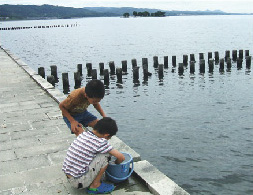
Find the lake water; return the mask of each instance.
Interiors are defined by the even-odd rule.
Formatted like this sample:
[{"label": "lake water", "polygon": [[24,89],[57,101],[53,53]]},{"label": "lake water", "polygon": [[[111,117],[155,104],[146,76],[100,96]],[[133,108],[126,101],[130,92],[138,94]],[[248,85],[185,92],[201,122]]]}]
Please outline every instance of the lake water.
[{"label": "lake water", "polygon": [[[85,63],[91,62],[96,69],[101,61],[105,63],[105,68],[109,68],[108,62],[114,60],[116,67],[121,67],[121,60],[128,60],[128,74],[123,76],[123,84],[117,84],[115,76],[111,76],[110,84],[106,91],[106,95],[101,104],[108,116],[112,117],[117,121],[119,128],[118,137],[140,154],[142,158],[147,160],[191,194],[253,194],[253,113],[253,95],[251,91],[253,81],[251,69],[246,69],[244,60],[242,69],[238,69],[233,61],[231,71],[219,72],[219,65],[215,65],[213,74],[208,73],[207,61],[205,74],[199,74],[198,53],[204,53],[207,60],[207,52],[219,51],[220,57],[225,57],[225,51],[230,50],[232,56],[232,50],[249,50],[251,55],[253,44],[253,16],[182,16],[178,17],[152,18],[91,18],[64,20],[0,22],[0,27],[34,26],[43,25],[68,25],[75,24],[75,27],[70,27],[0,31],[0,44],[20,57],[36,71],[41,66],[45,67],[47,76],[50,74],[50,65],[58,65],[59,83],[56,87],[62,90],[61,73],[68,72],[70,79],[70,90],[74,90],[73,72],[77,71],[77,64],[83,64],[84,77],[82,82],[83,86],[90,78],[86,77]],[[177,68],[172,72],[171,58],[173,55],[177,56],[177,62],[183,62],[183,55],[195,54],[196,61],[196,74],[189,74],[189,64],[182,76],[177,73]],[[147,82],[143,82],[142,68],[139,69],[140,76],[139,83],[133,83],[131,68],[131,60],[136,59],[139,67],[143,58],[148,58],[149,64],[149,71],[152,75]],[[169,68],[164,70],[164,78],[159,80],[157,71],[153,67],[153,56],[159,56],[159,63],[163,63],[163,56],[169,56]],[[92,107],[91,112],[96,113]]]}]

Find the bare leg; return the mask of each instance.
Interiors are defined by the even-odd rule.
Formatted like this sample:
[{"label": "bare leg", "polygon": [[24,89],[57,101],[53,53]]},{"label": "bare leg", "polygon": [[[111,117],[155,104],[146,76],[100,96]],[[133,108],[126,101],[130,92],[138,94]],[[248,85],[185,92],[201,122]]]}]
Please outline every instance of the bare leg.
[{"label": "bare leg", "polygon": [[[93,121],[89,123],[88,122],[88,126],[94,128],[95,125],[98,121],[98,119],[97,119]],[[79,130],[75,132],[74,132],[76,136],[77,136],[83,132],[84,131],[81,127],[77,129]]]},{"label": "bare leg", "polygon": [[98,119],[97,119],[93,121],[89,123],[88,122],[88,126],[94,128],[95,125],[98,121]]},{"label": "bare leg", "polygon": [[107,164],[105,167],[101,168],[98,174],[91,184],[90,187],[91,188],[98,188],[101,184],[101,179],[103,175],[103,174],[106,170],[108,166]]}]

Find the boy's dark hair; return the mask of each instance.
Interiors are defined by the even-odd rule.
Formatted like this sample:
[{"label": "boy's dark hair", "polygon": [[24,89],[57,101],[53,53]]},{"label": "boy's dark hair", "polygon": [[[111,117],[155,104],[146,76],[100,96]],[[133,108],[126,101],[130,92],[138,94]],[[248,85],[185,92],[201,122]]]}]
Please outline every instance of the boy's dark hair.
[{"label": "boy's dark hair", "polygon": [[93,80],[89,81],[86,85],[85,90],[86,95],[90,98],[101,98],[101,99],[103,98],[105,94],[105,90],[104,85],[100,80]]},{"label": "boy's dark hair", "polygon": [[102,134],[110,134],[110,136],[116,135],[116,134],[118,130],[117,124],[116,124],[115,120],[111,119],[113,118],[107,117],[105,117],[101,119],[95,124],[94,129],[95,130],[99,133]]}]

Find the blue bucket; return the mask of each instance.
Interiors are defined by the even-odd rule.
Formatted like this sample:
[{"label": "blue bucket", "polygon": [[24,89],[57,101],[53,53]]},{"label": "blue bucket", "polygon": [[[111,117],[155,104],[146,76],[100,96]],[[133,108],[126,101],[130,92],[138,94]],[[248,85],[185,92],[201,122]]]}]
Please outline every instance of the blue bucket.
[{"label": "blue bucket", "polygon": [[[129,178],[131,175],[133,171],[134,166],[133,163],[133,159],[131,155],[127,153],[122,152],[123,156],[124,154],[125,160],[120,164],[116,164],[114,163],[116,159],[114,158],[116,157],[112,157],[112,159],[109,163],[108,167],[106,170],[106,177],[111,181],[115,183],[118,183],[123,181]],[[131,164],[131,169],[130,167]]]}]

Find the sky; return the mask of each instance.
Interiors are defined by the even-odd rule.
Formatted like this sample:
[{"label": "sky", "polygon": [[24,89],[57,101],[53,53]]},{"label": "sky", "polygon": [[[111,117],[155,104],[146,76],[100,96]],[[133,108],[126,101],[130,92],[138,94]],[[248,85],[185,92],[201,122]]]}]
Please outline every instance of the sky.
[{"label": "sky", "polygon": [[75,0],[77,1],[69,0],[0,0],[0,4],[14,4],[14,5],[18,4],[29,5],[41,5],[45,4],[62,6],[69,7],[81,8],[86,7],[124,7],[147,8],[152,8],[170,11],[170,10],[191,11],[201,10],[202,11],[209,10],[213,11],[214,10],[219,10],[224,11],[230,13],[253,13],[253,0]]}]

